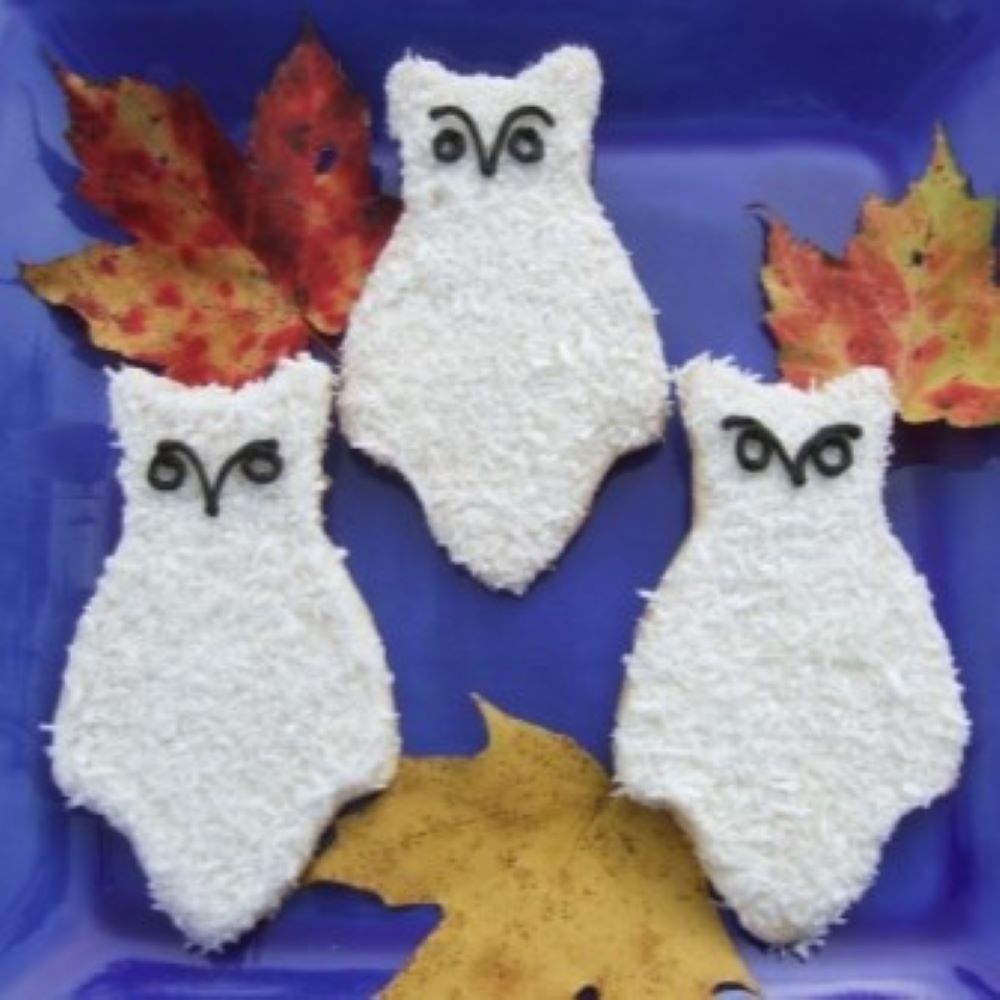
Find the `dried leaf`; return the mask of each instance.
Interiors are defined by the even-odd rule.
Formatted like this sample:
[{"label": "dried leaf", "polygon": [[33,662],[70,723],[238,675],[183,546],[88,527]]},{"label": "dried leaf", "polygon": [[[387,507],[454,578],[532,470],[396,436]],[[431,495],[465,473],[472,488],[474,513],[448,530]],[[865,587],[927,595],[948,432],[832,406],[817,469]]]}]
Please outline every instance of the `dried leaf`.
[{"label": "dried leaf", "polygon": [[862,206],[859,228],[842,259],[833,258],[806,242],[797,240],[780,221],[771,226],[768,239],[768,260],[761,277],[770,304],[767,319],[780,348],[780,368],[786,380],[798,385],[821,382],[863,364],[882,365],[892,374],[903,418],[913,423],[944,419],[955,426],[976,426],[1000,422],[1000,293],[994,282],[993,236],[997,207],[996,200],[973,198],[942,133],[938,131],[928,172],[896,203],[871,195]]},{"label": "dried leaf", "polygon": [[83,170],[78,192],[138,240],[188,247],[240,246],[249,172],[236,149],[216,125],[197,93],[187,87],[171,95],[141,81],[125,78],[111,84],[93,83],[77,74],[62,69],[57,74],[67,99],[70,123],[67,137]]},{"label": "dried leaf", "polygon": [[276,73],[267,91],[259,98],[249,151],[254,166],[251,193],[251,244],[315,329],[329,333],[339,332],[399,213],[399,200],[379,195],[370,163],[371,150],[369,113],[365,100],[352,90],[343,72],[310,29]]},{"label": "dried leaf", "polygon": [[87,321],[94,343],[131,359],[158,365],[178,381],[237,384],[265,373],[277,359],[305,347],[311,332],[338,333],[395,220],[399,203],[378,193],[371,167],[368,110],[313,32],[308,30],[280,67],[259,102],[248,163],[213,122],[197,94],[187,88],[171,94],[130,78],[99,85],[67,71],[59,74],[71,111],[70,141],[84,170],[79,192],[138,241],[127,247],[99,244],[47,264],[24,266],[22,275],[36,293],[51,303],[71,307]]},{"label": "dried leaf", "polygon": [[308,326],[250,251],[239,246],[210,250],[179,250],[170,246],[144,242],[126,248],[100,242],[77,254],[26,269],[34,291],[50,303],[68,306],[87,320],[92,340],[97,346],[164,369],[170,377],[190,385],[216,381],[236,385],[267,371],[276,359],[294,353],[307,342]]},{"label": "dried leaf", "polygon": [[369,807],[340,821],[336,841],[316,862],[306,877],[311,881],[337,881],[376,892],[389,904],[441,903],[445,917],[384,995],[396,1000],[434,998],[569,1000],[585,987],[595,987],[603,1000],[706,998],[721,983],[752,984],[752,979],[731,944],[706,894],[705,880],[683,835],[669,817],[612,795],[609,780],[598,764],[568,738],[508,717],[486,703],[480,703],[489,734],[488,747],[475,758],[405,758],[393,786]]}]

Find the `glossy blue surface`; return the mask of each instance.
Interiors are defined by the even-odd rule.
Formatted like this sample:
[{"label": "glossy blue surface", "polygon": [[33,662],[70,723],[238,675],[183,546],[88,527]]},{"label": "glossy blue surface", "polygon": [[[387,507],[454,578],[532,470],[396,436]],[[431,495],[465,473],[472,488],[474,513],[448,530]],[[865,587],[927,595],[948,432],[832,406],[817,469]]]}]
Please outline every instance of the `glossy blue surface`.
[{"label": "glossy blue surface", "polygon": [[[17,282],[16,260],[45,260],[115,231],[71,194],[74,169],[61,136],[65,114],[45,57],[91,75],[135,74],[165,84],[196,84],[234,137],[245,136],[254,95],[294,39],[302,10],[273,0],[37,0],[0,4],[0,997],[20,998],[369,997],[435,924],[433,909],[390,912],[362,894],[330,887],[300,892],[274,921],[219,958],[187,955],[166,920],[146,905],[142,876],[127,845],[94,816],[66,812],[49,778],[41,725],[51,716],[68,641],[118,531],[120,510],[101,364],[72,321],[49,312]],[[565,39],[589,42],[602,56],[608,82],[599,131],[596,184],[657,307],[671,362],[707,349],[773,372],[774,354],[760,326],[761,227],[749,206],[765,204],[831,250],[844,244],[865,191],[899,192],[925,165],[933,121],[943,119],[978,192],[1000,193],[1000,6],[993,0],[512,0],[493,4],[448,0],[315,2],[313,20],[374,104],[381,135],[381,78],[406,46],[444,58],[456,67],[510,71]],[[664,445],[622,462],[601,491],[590,519],[556,569],[521,600],[490,594],[452,566],[435,547],[408,487],[335,440],[330,451],[329,525],[379,623],[394,670],[409,753],[471,753],[483,738],[468,692],[479,691],[512,712],[572,734],[605,761],[623,656],[642,605],[638,590],[653,586],[684,534],[689,515],[687,458],[678,421]],[[811,962],[781,961],[740,940],[771,997],[998,998],[1000,986],[1000,429],[971,432],[925,427],[901,429],[886,498],[895,527],[933,588],[965,679],[976,732],[959,792],[900,826],[875,887]],[[379,154],[392,184],[395,153],[386,145]]]}]

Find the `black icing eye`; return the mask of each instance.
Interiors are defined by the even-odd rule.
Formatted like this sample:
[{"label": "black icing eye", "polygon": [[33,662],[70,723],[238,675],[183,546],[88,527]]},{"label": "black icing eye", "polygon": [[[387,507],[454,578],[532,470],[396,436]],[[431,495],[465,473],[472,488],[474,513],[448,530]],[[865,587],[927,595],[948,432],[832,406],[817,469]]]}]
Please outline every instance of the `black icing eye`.
[{"label": "black icing eye", "polygon": [[853,463],[854,456],[852,442],[861,436],[861,428],[852,424],[842,424],[824,427],[802,448],[803,457],[810,460],[819,473],[828,477],[835,477],[846,471]]},{"label": "black icing eye", "polygon": [[181,442],[162,440],[157,445],[156,450],[147,470],[147,479],[150,486],[158,491],[173,491],[179,489],[187,478],[187,466],[185,457],[190,458],[189,449]]},{"label": "black icing eye", "polygon": [[523,125],[515,128],[511,131],[507,143],[507,150],[512,157],[519,162],[526,164],[537,163],[543,159],[545,151],[544,141],[536,128],[529,125]]},{"label": "black icing eye", "polygon": [[769,429],[751,417],[729,416],[722,421],[723,430],[735,429],[740,430],[735,442],[735,455],[739,465],[747,471],[760,472],[767,468],[775,452],[780,450],[780,444]]},{"label": "black icing eye", "polygon": [[770,438],[758,428],[748,427],[741,431],[737,439],[735,447],[736,455],[740,465],[749,471],[761,471],[767,468],[774,453],[774,445]]},{"label": "black icing eye", "polygon": [[265,485],[273,482],[280,476],[283,469],[283,460],[278,451],[278,442],[273,439],[266,439],[251,442],[238,451],[240,469],[245,478],[256,484]]},{"label": "black icing eye", "polygon": [[458,130],[454,128],[444,128],[435,135],[432,146],[434,156],[439,161],[445,163],[453,163],[461,159],[466,152],[467,144],[465,136]]}]

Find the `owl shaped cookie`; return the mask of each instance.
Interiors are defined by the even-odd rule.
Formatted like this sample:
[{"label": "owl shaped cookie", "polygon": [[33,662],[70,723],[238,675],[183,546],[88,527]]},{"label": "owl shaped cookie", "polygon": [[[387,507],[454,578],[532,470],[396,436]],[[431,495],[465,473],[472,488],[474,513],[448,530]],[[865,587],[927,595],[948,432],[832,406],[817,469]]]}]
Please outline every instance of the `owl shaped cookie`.
[{"label": "owl shaped cookie", "polygon": [[71,803],[100,812],[130,839],[149,878],[152,897],[193,943],[209,950],[230,941],[276,907],[299,873],[338,806],[390,781],[397,760],[399,736],[381,640],[337,550],[324,534],[319,504],[326,485],[321,463],[332,393],[332,377],[327,367],[305,357],[282,362],[271,377],[236,390],[215,386],[190,388],[134,368],[110,374],[113,415],[124,452],[118,473],[125,495],[123,535],[75,632],[54,724],[51,749],[55,778]]},{"label": "owl shaped cookie", "polygon": [[489,586],[520,593],[557,558],[586,515],[600,482],[617,456],[660,438],[666,415],[666,371],[652,309],[590,184],[592,132],[601,86],[600,66],[591,50],[566,46],[512,78],[456,74],[429,60],[409,56],[392,67],[387,84],[389,126],[401,145],[404,211],[358,302],[345,341],[339,417],[351,443],[403,474],[420,498],[434,535],[456,561]]},{"label": "owl shaped cookie", "polygon": [[651,598],[629,659],[615,736],[616,779],[628,794],[651,805],[672,808],[688,829],[707,874],[751,933],[780,946],[814,941],[860,897],[876,873],[882,847],[903,814],[932,802],[956,782],[969,728],[948,644],[935,617],[928,587],[891,531],[881,499],[895,404],[883,370],[862,368],[813,391],[761,383],[726,362],[699,359],[681,371],[680,397],[694,462],[694,523],[688,538]]}]

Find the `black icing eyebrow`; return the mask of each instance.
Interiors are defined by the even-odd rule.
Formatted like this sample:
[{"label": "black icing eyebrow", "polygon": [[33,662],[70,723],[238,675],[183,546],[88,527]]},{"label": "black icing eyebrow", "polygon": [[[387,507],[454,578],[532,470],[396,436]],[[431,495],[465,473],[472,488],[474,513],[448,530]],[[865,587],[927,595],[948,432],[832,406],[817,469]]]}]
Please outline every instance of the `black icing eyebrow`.
[{"label": "black icing eyebrow", "polygon": [[[547,109],[539,105],[530,104],[519,106],[513,109],[504,117],[497,134],[502,136],[511,125],[520,118],[528,116],[538,116],[550,127],[555,126],[555,118]],[[442,105],[430,109],[429,114],[431,120],[436,121],[445,116],[452,115],[460,119],[477,136],[479,135],[477,124],[471,114],[459,105]]]},{"label": "black icing eyebrow", "polygon": [[441,105],[433,108],[428,112],[429,118],[434,121],[450,115],[459,118],[473,133],[475,137],[479,137],[478,128],[474,118],[463,107],[456,105]]},{"label": "black icing eyebrow", "polygon": [[540,118],[547,126],[552,127],[556,124],[556,119],[546,108],[535,104],[525,104],[517,107],[508,112],[501,122],[491,148],[487,149],[475,120],[469,112],[457,105],[442,105],[431,108],[428,115],[433,122],[452,115],[463,123],[474,144],[480,171],[486,177],[492,177],[495,173],[509,133],[518,120],[530,116]]},{"label": "black icing eyebrow", "polygon": [[510,111],[504,118],[498,131],[502,137],[506,128],[507,130],[518,118],[535,115],[541,118],[545,124],[551,127],[555,125],[555,118],[547,109],[539,105],[531,104],[526,105],[522,105]]}]

